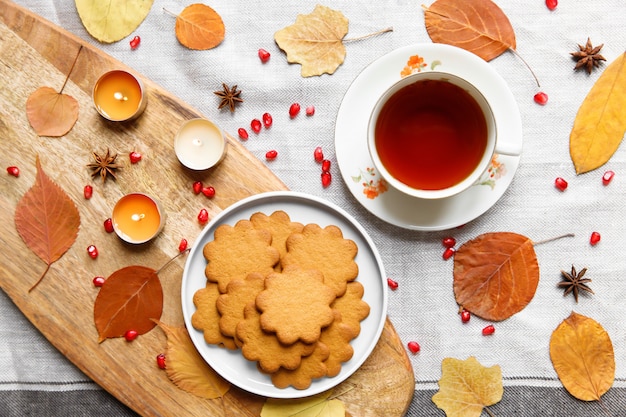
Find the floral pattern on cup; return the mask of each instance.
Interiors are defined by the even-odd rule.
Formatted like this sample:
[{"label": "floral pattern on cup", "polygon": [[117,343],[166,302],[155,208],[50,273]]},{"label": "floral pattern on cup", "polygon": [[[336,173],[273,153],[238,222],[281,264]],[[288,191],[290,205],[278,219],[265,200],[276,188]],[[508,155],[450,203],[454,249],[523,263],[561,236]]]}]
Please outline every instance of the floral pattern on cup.
[{"label": "floral pattern on cup", "polygon": [[357,175],[351,177],[354,182],[356,183],[360,182],[363,187],[363,194],[369,199],[374,199],[388,190],[387,182],[382,178],[378,175],[373,167],[367,167],[364,172],[362,169]]},{"label": "floral pattern on cup", "polygon": [[497,180],[504,176],[507,172],[505,164],[498,160],[499,154],[494,154],[489,167],[478,181],[473,185],[484,185],[488,186],[493,190],[495,187]]},{"label": "floral pattern on cup", "polygon": [[[428,67],[428,64],[424,60],[424,58],[418,55],[413,55],[409,57],[406,65],[400,73],[401,78],[404,78],[414,73],[419,72]],[[437,66],[442,63],[438,60],[434,60],[430,65],[430,69],[433,70]]]}]

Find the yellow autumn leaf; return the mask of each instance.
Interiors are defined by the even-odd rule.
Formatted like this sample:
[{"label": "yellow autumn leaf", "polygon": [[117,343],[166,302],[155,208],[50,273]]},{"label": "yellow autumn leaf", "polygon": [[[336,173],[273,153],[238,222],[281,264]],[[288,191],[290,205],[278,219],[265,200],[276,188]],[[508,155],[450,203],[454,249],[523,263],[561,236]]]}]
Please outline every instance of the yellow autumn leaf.
[{"label": "yellow autumn leaf", "polygon": [[442,362],[442,376],[439,382],[439,391],[433,395],[432,400],[439,408],[445,411],[447,417],[479,417],[482,413],[483,409],[500,401],[503,395],[502,375],[500,367],[496,365],[488,368],[483,366],[474,357],[470,357],[465,361],[453,358],[445,358]]},{"label": "yellow autumn leaf", "polygon": [[76,7],[80,18],[85,28],[89,34],[99,41],[105,43],[111,43],[119,41],[129,35],[141,24],[148,14],[152,6],[154,0],[75,0]]},{"label": "yellow autumn leaf", "polygon": [[618,148],[626,132],[626,117],[624,117],[624,103],[626,103],[626,53],[624,53],[607,67],[591,89],[578,110],[570,136],[570,154],[577,174],[588,172],[601,166],[608,161]]},{"label": "yellow autumn leaf", "polygon": [[196,350],[185,327],[170,327],[160,322],[156,322],[165,333],[167,337],[166,362],[167,360],[166,372],[170,380],[181,389],[200,397],[211,399],[222,397],[230,388],[230,383],[224,379],[211,368],[207,364]]},{"label": "yellow autumn leaf", "polygon": [[550,340],[550,356],[556,372],[563,385],[572,396],[584,401],[599,401],[601,396],[610,389],[614,381],[615,365],[613,346],[608,334],[600,324],[591,318],[573,312],[554,331]]},{"label": "yellow autumn leaf", "polygon": [[348,19],[344,17],[342,13],[321,5],[317,5],[312,13],[307,15],[298,15],[294,24],[276,32],[274,38],[279,47],[286,52],[288,62],[301,64],[301,76],[308,77],[325,73],[332,74],[343,63],[346,53],[342,40],[348,32]]},{"label": "yellow autumn leaf", "polygon": [[294,416],[301,417],[344,417],[346,412],[345,407],[343,402],[337,399],[329,399],[331,391],[327,391],[310,397],[291,399],[276,399],[268,398],[263,406],[260,417],[290,417]]}]

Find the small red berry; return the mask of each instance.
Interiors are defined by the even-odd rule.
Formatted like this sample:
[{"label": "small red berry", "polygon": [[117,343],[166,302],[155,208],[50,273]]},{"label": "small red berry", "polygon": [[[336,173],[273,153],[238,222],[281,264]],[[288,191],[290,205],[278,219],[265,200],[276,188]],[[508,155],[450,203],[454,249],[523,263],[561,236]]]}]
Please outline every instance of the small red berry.
[{"label": "small red berry", "polygon": [[548,9],[551,10],[551,11],[556,9],[558,4],[558,0],[546,0],[545,3]]},{"label": "small red berry", "polygon": [[138,152],[134,151],[131,151],[129,155],[130,161],[132,164],[136,164],[138,162],[142,159],[142,154]]},{"label": "small red berry", "polygon": [[18,177],[20,172],[18,167],[16,166],[11,166],[7,167],[7,173],[15,177]]},{"label": "small red berry", "polygon": [[488,325],[482,329],[482,335],[485,336],[493,335],[495,332],[495,328],[492,324]]},{"label": "small red berry", "polygon": [[537,104],[544,105],[547,103],[548,99],[548,95],[544,92],[539,92],[534,95],[534,100]]},{"label": "small red berry", "polygon": [[112,233],[114,230],[113,224],[111,218],[107,218],[104,222],[103,224],[104,228],[107,233]]},{"label": "small red berry", "polygon": [[416,342],[414,341],[410,341],[407,345],[408,349],[414,354],[418,353],[421,349],[420,345]]},{"label": "small red berry", "polygon": [[469,311],[465,309],[462,309],[461,314],[460,312],[461,320],[464,323],[470,322],[471,315]]},{"label": "small red berry", "polygon": [[204,208],[202,208],[198,214],[197,218],[200,223],[203,224],[207,223],[209,219],[209,215],[207,210]]},{"label": "small red berry", "polygon": [[331,184],[332,180],[332,175],[327,171],[323,171],[321,175],[321,181],[324,188],[326,188]]},{"label": "small red berry", "polygon": [[98,256],[98,251],[95,245],[90,245],[87,247],[87,251],[89,255],[92,259],[96,259]]},{"label": "small red berry", "polygon": [[398,287],[398,283],[390,278],[387,278],[387,282],[389,287],[393,290],[396,290]]},{"label": "small red berry", "polygon": [[601,241],[601,236],[599,232],[593,231],[590,237],[590,243],[593,247],[594,246]]},{"label": "small red berry", "polygon": [[298,114],[300,111],[300,104],[296,103],[292,103],[289,109],[289,114],[291,118],[295,118]]},{"label": "small red berry", "polygon": [[139,36],[135,36],[130,42],[130,46],[133,50],[137,48],[139,45],[141,41],[141,39]]},{"label": "small red berry", "polygon": [[451,237],[446,237],[442,239],[442,243],[445,248],[452,248],[456,245],[456,241],[455,238]]},{"label": "small red berry", "polygon": [[201,191],[207,198],[212,198],[214,197],[216,192],[214,188],[215,187],[209,186],[207,187],[203,187]]},{"label": "small red berry", "polygon": [[273,123],[273,119],[270,113],[264,113],[262,116],[263,125],[267,128],[271,127],[272,123]]},{"label": "small red berry", "polygon": [[94,286],[97,287],[101,287],[103,286],[105,282],[105,278],[102,276],[95,276],[92,281]]},{"label": "small red berry", "polygon": [[455,253],[456,251],[455,249],[451,247],[447,247],[444,251],[442,255],[443,259],[446,260],[450,259]]},{"label": "small red berry", "polygon": [[315,148],[314,153],[314,158],[316,162],[322,162],[324,158],[324,156],[322,148],[318,146],[318,147]]},{"label": "small red berry", "polygon": [[269,150],[271,151],[267,151],[265,155],[267,161],[268,160],[274,160],[277,156],[278,154],[276,150]]},{"label": "small red berry", "polygon": [[262,48],[261,47],[258,51],[258,55],[261,61],[261,62],[266,63],[270,58],[271,54],[266,50]]},{"label": "small red berry", "polygon": [[329,172],[331,167],[331,161],[327,159],[324,159],[322,162],[322,171],[325,172]]},{"label": "small red berry", "polygon": [[156,356],[156,360],[157,366],[161,369],[165,369],[166,367],[166,358],[164,354],[162,353],[161,353]]},{"label": "small red berry", "polygon": [[134,340],[138,337],[138,332],[135,330],[127,330],[124,335],[124,337],[126,340],[126,341],[130,342]]},{"label": "small red berry", "polygon": [[188,246],[188,242],[187,240],[183,238],[180,242],[178,248],[179,252],[182,252],[186,250]]},{"label": "small red berry", "polygon": [[195,181],[192,185],[193,191],[195,194],[199,194],[201,191],[202,193],[203,185],[201,181]]},{"label": "small red berry", "polygon": [[602,182],[605,186],[609,184],[612,180],[615,174],[613,171],[609,170],[604,173],[602,177]]},{"label": "small red berry", "polygon": [[241,140],[247,140],[249,137],[248,132],[243,128],[239,128],[238,130],[238,134]]},{"label": "small red berry", "polygon": [[92,197],[93,193],[93,187],[90,185],[85,185],[84,190],[84,197],[85,199],[89,199]]},{"label": "small red berry", "polygon": [[255,133],[259,133],[261,130],[262,125],[260,120],[258,119],[253,119],[250,124],[252,129]]},{"label": "small red berry", "polygon": [[555,180],[555,187],[561,191],[565,191],[565,190],[568,186],[568,184],[566,180],[561,177],[557,177]]},{"label": "small red berry", "polygon": [[307,116],[313,116],[315,113],[315,107],[312,105],[308,106],[307,106],[305,111]]}]

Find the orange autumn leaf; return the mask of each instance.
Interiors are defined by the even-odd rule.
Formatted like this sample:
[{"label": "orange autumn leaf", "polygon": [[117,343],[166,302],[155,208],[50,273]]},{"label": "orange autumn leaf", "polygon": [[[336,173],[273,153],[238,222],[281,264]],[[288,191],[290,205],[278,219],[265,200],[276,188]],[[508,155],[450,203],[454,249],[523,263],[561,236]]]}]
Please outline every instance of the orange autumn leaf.
[{"label": "orange autumn leaf", "polygon": [[509,232],[485,233],[462,245],[454,256],[453,283],[454,292],[457,303],[474,314],[487,320],[501,321],[522,310],[533,298],[539,282],[539,268],[532,241],[524,236]]},{"label": "orange autumn leaf", "polygon": [[41,281],[52,264],[59,259],[74,243],[77,237],[80,224],[80,216],[77,207],[61,187],[51,180],[43,170],[38,156],[35,163],[37,171],[34,184],[18,202],[15,215],[15,223],[17,231],[27,246],[41,259],[46,263],[47,267],[39,279],[30,289],[34,289]]},{"label": "orange autumn leaf", "polygon": [[65,135],[72,129],[78,118],[78,112],[79,106],[77,100],[70,96],[56,91],[49,87],[40,87],[28,97],[26,104],[26,111],[28,120],[35,131],[39,136],[59,137]]},{"label": "orange autumn leaf", "polygon": [[615,362],[613,346],[609,335],[601,325],[591,318],[572,312],[554,331],[550,340],[550,356],[556,372],[563,385],[570,394],[576,398],[585,401],[599,401],[601,396],[609,390],[613,384],[615,373]]},{"label": "orange autumn leaf", "polygon": [[213,48],[220,44],[223,40],[225,36],[225,28],[224,23],[220,15],[213,9],[206,5],[197,3],[186,7],[176,18],[175,29],[176,36],[180,43],[188,48],[196,50],[205,50]]},{"label": "orange autumn leaf", "polygon": [[99,336],[99,343],[108,338],[121,337],[129,330],[135,330],[140,335],[145,334],[155,327],[154,320],[160,319],[163,307],[163,293],[161,284],[156,270],[142,266],[127,266],[116,271],[108,277],[98,293],[94,305],[94,320]]},{"label": "orange autumn leaf", "polygon": [[500,401],[503,395],[502,373],[498,364],[488,368],[481,365],[473,356],[464,361],[452,358],[445,358],[442,362],[442,375],[439,381],[439,391],[433,395],[432,400],[438,408],[444,410],[447,417],[479,417],[482,413],[483,409]]},{"label": "orange autumn leaf", "polygon": [[171,327],[164,324],[165,323],[158,322],[159,327],[164,331],[167,337],[166,362],[166,371],[170,380],[181,389],[200,397],[211,399],[220,398],[230,389],[230,383],[224,379],[211,368],[206,363],[195,348],[186,328],[182,327]]}]

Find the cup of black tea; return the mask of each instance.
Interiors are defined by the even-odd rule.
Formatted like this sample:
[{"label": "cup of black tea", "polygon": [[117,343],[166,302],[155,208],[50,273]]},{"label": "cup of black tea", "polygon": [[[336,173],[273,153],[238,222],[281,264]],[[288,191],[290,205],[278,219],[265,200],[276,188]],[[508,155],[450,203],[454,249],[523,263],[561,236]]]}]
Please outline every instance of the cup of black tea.
[{"label": "cup of black tea", "polygon": [[510,143],[504,138],[498,139],[495,119],[489,103],[480,91],[468,81],[450,73],[435,71],[425,71],[410,75],[398,81],[385,91],[374,106],[369,120],[368,133],[368,148],[375,167],[391,186],[406,194],[423,199],[437,199],[450,197],[467,189],[479,179],[489,166],[494,154],[517,155],[521,154],[521,143]]}]

